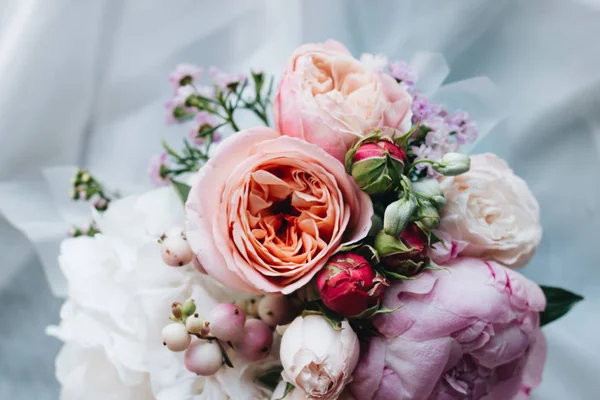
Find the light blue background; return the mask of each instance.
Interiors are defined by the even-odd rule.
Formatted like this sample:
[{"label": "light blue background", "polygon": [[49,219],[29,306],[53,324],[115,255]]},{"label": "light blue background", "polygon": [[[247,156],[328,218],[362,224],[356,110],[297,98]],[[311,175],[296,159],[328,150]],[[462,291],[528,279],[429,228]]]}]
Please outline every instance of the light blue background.
[{"label": "light blue background", "polygon": [[[582,293],[588,298],[567,317],[545,329],[549,344],[549,359],[542,386],[533,393],[536,400],[597,399],[600,392],[600,312],[600,246],[598,242],[600,195],[600,2],[592,0],[364,1],[269,1],[25,0],[0,1],[0,181],[35,179],[42,167],[70,164],[81,164],[117,183],[147,185],[146,167],[149,157],[160,150],[160,138],[169,137],[176,142],[184,130],[164,126],[162,104],[170,94],[165,78],[176,64],[184,61],[236,70],[255,65],[277,73],[293,49],[302,43],[333,38],[343,41],[356,56],[365,51],[386,54],[392,59],[408,58],[417,51],[441,52],[447,59],[451,70],[449,82],[477,76],[489,76],[502,92],[500,104],[506,117],[478,146],[475,152],[492,151],[505,158],[528,183],[541,204],[544,239],[535,258],[523,273],[540,283],[558,285]],[[53,376],[53,361],[60,343],[43,335],[44,325],[57,322],[60,303],[47,288],[43,271],[25,238],[0,218],[0,399],[57,399],[58,386]]]}]

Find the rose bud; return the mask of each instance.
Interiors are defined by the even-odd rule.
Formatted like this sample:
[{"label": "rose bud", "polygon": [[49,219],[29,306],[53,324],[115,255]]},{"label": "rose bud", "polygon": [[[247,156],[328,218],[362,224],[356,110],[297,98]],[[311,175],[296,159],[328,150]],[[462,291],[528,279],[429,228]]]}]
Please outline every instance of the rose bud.
[{"label": "rose bud", "polygon": [[190,371],[198,375],[205,376],[210,376],[216,373],[221,367],[223,363],[223,358],[221,350],[219,346],[216,342],[210,342],[202,340],[197,340],[186,351],[184,358],[185,367]]},{"label": "rose bud", "polygon": [[446,200],[443,194],[438,180],[434,179],[423,179],[412,183],[412,187],[413,193],[417,196],[428,200],[439,209],[443,208],[446,204]]},{"label": "rose bud", "polygon": [[409,276],[414,275],[419,272],[425,263],[426,252],[428,248],[428,239],[424,232],[414,223],[410,223],[402,233],[397,238],[386,234],[382,232],[376,237],[374,245],[382,261],[386,266],[386,270],[397,272],[405,276]]},{"label": "rose bud", "polygon": [[446,176],[456,176],[468,172],[470,168],[470,159],[467,155],[460,153],[446,153],[442,158],[441,162],[432,164],[434,170],[439,173]]},{"label": "rose bud", "polygon": [[391,140],[382,137],[378,142],[367,142],[359,145],[357,149],[349,151],[351,165],[349,171],[359,188],[370,195],[382,194],[393,190],[395,186],[399,185],[400,177],[402,175],[407,158],[406,152]]},{"label": "rose bud", "polygon": [[387,206],[384,213],[383,228],[386,234],[394,236],[398,236],[405,228],[417,210],[417,205],[415,201],[410,197],[401,198]]},{"label": "rose bud", "polygon": [[331,258],[323,269],[318,273],[316,282],[323,302],[328,308],[339,314],[347,317],[359,315],[364,311],[378,304],[384,287],[385,282],[375,271],[368,261],[363,257],[353,253],[339,253]]},{"label": "rose bud", "polygon": [[282,376],[284,380],[295,386],[294,391],[305,392],[307,399],[338,399],[347,383],[352,380],[352,374],[357,364],[359,357],[359,343],[357,335],[347,321],[343,321],[340,331],[335,329],[320,315],[309,315],[305,317],[297,317],[286,330],[281,341],[280,356],[283,369]]},{"label": "rose bud", "polygon": [[246,316],[239,306],[229,303],[220,303],[211,310],[209,317],[211,334],[220,340],[225,341],[235,341],[240,339],[243,334]]}]

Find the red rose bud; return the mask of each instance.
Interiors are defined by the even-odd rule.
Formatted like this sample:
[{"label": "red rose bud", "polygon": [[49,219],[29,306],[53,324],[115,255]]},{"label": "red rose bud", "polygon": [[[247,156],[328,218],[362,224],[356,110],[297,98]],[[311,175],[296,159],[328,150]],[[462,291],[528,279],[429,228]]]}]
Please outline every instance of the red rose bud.
[{"label": "red rose bud", "polygon": [[375,271],[368,261],[363,257],[353,253],[341,253],[332,257],[317,276],[317,284],[323,303],[330,309],[341,315],[348,317],[357,315],[379,303],[384,287],[387,283]]},{"label": "red rose bud", "polygon": [[409,276],[417,274],[425,265],[428,242],[428,238],[421,228],[414,223],[410,223],[402,233],[397,238],[386,234],[382,231],[376,236],[374,245],[382,261],[386,266],[386,270],[398,273],[405,276]]},{"label": "red rose bud", "polygon": [[411,249],[410,252],[404,255],[408,258],[422,258],[426,250],[428,242],[427,237],[417,225],[411,222],[406,228],[400,235],[399,238],[407,247]]},{"label": "red rose bud", "polygon": [[376,142],[368,142],[361,144],[356,148],[351,160],[351,166],[349,171],[357,184],[363,191],[371,195],[380,194],[391,191],[394,187],[399,185],[401,175],[402,175],[407,158],[406,152],[402,148],[398,146],[390,139],[383,138]]}]

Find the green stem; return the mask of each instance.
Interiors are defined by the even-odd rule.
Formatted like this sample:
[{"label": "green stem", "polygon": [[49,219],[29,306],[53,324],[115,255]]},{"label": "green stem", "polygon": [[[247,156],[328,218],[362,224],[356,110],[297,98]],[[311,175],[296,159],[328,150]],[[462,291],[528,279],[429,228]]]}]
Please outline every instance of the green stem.
[{"label": "green stem", "polygon": [[409,176],[412,171],[416,166],[418,164],[423,163],[427,163],[433,165],[439,163],[437,162],[432,160],[426,159],[419,159],[421,160],[416,160],[416,161],[412,163],[406,175]]}]

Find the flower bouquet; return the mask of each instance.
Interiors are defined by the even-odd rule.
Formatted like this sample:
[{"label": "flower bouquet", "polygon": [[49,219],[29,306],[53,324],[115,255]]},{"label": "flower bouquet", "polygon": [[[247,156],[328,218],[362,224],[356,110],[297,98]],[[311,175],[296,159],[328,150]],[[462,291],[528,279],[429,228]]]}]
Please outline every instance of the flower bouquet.
[{"label": "flower bouquet", "polygon": [[[565,314],[581,297],[561,289],[537,286],[514,269],[528,263],[541,239],[538,204],[524,181],[515,175],[506,162],[492,154],[466,156],[458,152],[462,144],[474,142],[479,128],[465,111],[451,112],[416,89],[417,74],[405,62],[388,63],[385,57],[366,54],[357,61],[340,42],[331,41],[299,47],[288,62],[278,87],[267,73],[254,70],[248,75],[232,75],[212,68],[208,87],[203,84],[201,67],[181,64],[170,77],[173,95],[166,105],[168,123],[189,123],[189,135],[180,150],[164,143],[165,152],[153,160],[149,172],[154,183],[166,187],[121,199],[87,171],[79,170],[73,180],[73,199],[92,202],[92,223],[74,229],[61,246],[60,265],[69,282],[69,296],[61,312],[61,323],[49,331],[66,343],[56,361],[63,399],[106,399],[107,388],[114,399],[376,399],[525,399],[540,381],[547,348],[540,327]],[[240,115],[253,115],[263,126],[241,129]]]}]

